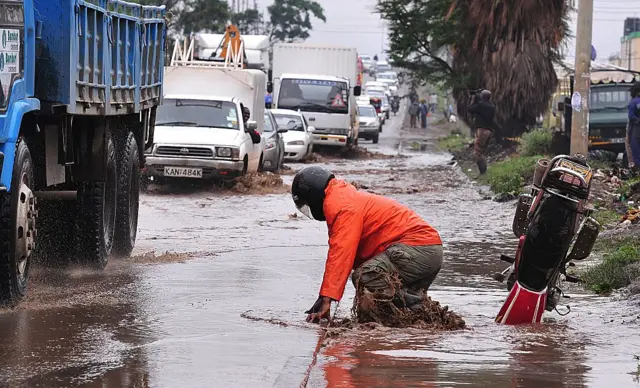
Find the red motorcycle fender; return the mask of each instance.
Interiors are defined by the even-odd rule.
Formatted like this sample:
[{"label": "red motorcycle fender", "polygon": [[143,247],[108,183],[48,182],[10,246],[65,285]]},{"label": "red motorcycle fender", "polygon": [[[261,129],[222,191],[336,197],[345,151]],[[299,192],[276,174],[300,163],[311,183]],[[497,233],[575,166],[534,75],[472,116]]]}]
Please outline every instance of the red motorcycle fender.
[{"label": "red motorcycle fender", "polygon": [[[516,278],[516,281],[496,318],[495,321],[499,323],[510,325],[529,323],[540,323],[545,310],[547,295],[547,288],[540,292],[532,291],[522,287]],[[526,236],[520,236],[517,249],[514,266],[514,270],[516,274],[521,256],[522,249]]]},{"label": "red motorcycle fender", "polygon": [[547,297],[547,288],[540,292],[531,291],[522,286],[516,281],[501,309],[495,319],[497,323],[509,325],[540,323],[545,309]]}]

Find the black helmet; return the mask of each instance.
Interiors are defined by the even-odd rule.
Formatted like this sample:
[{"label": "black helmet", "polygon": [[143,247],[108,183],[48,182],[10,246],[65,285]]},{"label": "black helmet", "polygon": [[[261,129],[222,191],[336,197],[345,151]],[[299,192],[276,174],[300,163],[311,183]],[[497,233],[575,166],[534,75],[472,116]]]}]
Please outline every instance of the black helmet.
[{"label": "black helmet", "polygon": [[303,169],[296,173],[292,184],[291,191],[293,200],[298,210],[310,218],[320,221],[326,220],[323,210],[323,204],[325,196],[325,189],[331,179],[336,178],[333,174],[327,170],[319,166],[311,166]]},{"label": "black helmet", "polygon": [[491,98],[491,93],[490,91],[485,89],[481,91],[480,96],[483,100],[490,100]]}]

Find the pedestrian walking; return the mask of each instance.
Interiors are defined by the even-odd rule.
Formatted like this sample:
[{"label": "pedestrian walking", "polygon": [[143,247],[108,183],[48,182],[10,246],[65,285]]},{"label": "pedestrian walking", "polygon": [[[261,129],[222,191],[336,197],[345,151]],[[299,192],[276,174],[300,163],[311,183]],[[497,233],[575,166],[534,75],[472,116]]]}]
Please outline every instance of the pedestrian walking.
[{"label": "pedestrian walking", "polygon": [[410,123],[410,127],[412,128],[416,128],[417,124],[417,118],[420,113],[420,107],[419,103],[415,100],[412,100],[412,101],[409,107]]},{"label": "pedestrian walking", "polygon": [[429,112],[429,109],[426,103],[425,99],[421,99],[419,107],[420,107],[421,128],[427,128],[427,116]]},{"label": "pedestrian walking", "polygon": [[495,128],[494,118],[495,114],[495,106],[491,101],[491,92],[487,90],[482,90],[479,97],[476,94],[472,95],[471,103],[468,110],[473,116],[476,130],[474,149],[474,156],[481,175],[485,173],[487,169],[486,158],[486,150],[492,134],[493,128]]},{"label": "pedestrian walking", "polygon": [[431,93],[430,97],[429,98],[429,111],[435,114],[438,102],[438,97],[436,93]]},{"label": "pedestrian walking", "polygon": [[625,149],[626,148],[628,163],[630,168],[640,167],[640,82],[636,82],[631,89],[631,96],[632,98],[628,105],[628,119],[626,139]]}]

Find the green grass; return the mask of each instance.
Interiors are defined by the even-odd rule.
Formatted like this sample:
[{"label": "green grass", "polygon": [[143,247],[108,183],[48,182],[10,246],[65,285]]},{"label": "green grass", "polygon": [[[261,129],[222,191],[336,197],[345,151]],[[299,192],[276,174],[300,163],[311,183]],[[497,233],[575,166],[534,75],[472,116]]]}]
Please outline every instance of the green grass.
[{"label": "green grass", "polygon": [[631,187],[635,184],[639,183],[640,181],[640,177],[635,177],[625,181],[624,180],[622,186],[618,188],[618,192],[622,195],[629,196],[632,192]]},{"label": "green grass", "polygon": [[522,192],[524,185],[532,179],[537,160],[544,156],[537,155],[535,156],[517,156],[490,165],[485,176],[481,180],[489,185],[492,191],[496,194],[512,194],[516,195]]},{"label": "green grass", "polygon": [[599,263],[588,268],[583,272],[582,277],[586,287],[592,291],[599,294],[605,294],[610,292],[627,286],[634,280],[640,277],[640,269],[632,264],[640,263],[640,242],[637,237],[627,237],[620,239],[611,239],[599,240],[594,251],[603,253],[603,260]]},{"label": "green grass", "polygon": [[438,147],[449,152],[454,152],[463,149],[468,145],[471,140],[467,137],[459,133],[451,133],[451,134],[438,140]]},{"label": "green grass", "polygon": [[602,226],[610,225],[618,222],[622,218],[619,214],[612,210],[604,208],[600,208],[593,213],[592,217]]},{"label": "green grass", "polygon": [[614,163],[610,161],[598,159],[589,159],[588,162],[589,166],[591,167],[594,172],[600,169],[601,170],[609,170],[613,167]]},{"label": "green grass", "polygon": [[553,134],[552,131],[544,129],[536,129],[522,135],[520,139],[520,153],[522,156],[526,156],[547,155],[551,153],[551,147]]}]

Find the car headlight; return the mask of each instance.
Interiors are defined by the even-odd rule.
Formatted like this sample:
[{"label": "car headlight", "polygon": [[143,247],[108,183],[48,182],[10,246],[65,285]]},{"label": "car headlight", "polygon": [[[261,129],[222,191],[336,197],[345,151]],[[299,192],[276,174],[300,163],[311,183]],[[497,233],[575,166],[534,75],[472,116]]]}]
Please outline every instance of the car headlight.
[{"label": "car headlight", "polygon": [[287,143],[287,145],[295,146],[300,145],[304,145],[304,141],[299,140],[297,141],[292,141]]},{"label": "car headlight", "polygon": [[230,147],[216,147],[216,155],[219,157],[238,159],[239,159],[239,150],[238,148]]},{"label": "car headlight", "polygon": [[272,149],[276,147],[276,143],[274,141],[270,141],[268,142],[267,142],[265,146],[265,150],[269,150]]}]

